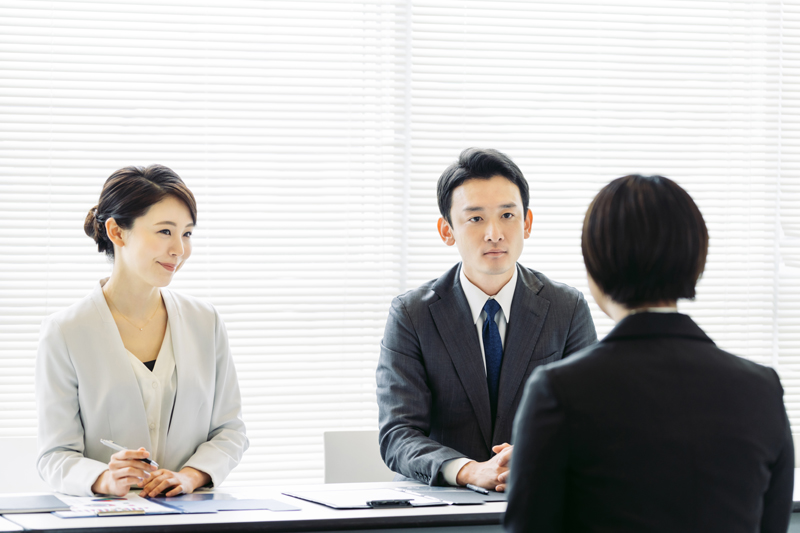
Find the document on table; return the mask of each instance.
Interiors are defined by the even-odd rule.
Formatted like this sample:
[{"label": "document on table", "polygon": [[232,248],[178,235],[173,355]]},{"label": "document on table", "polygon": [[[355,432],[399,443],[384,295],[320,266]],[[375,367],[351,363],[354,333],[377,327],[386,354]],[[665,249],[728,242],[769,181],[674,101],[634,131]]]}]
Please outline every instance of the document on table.
[{"label": "document on table", "polygon": [[503,502],[507,501],[507,496],[504,492],[489,491],[489,494],[484,495],[464,487],[413,486],[399,488],[398,490],[411,494],[435,498],[442,500],[453,505],[480,505],[489,502]]},{"label": "document on table", "polygon": [[130,493],[124,497],[104,496],[91,497],[59,496],[69,507],[68,511],[53,512],[53,514],[61,518],[81,518],[97,516],[111,516],[169,514],[180,514],[179,510],[160,505],[151,500],[145,499],[134,493]]},{"label": "document on table", "polygon": [[448,505],[448,503],[438,499],[405,492],[393,489],[373,489],[339,490],[329,490],[284,492],[285,495],[323,505],[336,509],[362,509],[396,507],[415,507]]},{"label": "document on table", "polygon": [[237,499],[226,493],[204,493],[202,494],[190,494],[167,498],[157,497],[154,501],[187,514],[214,513],[221,511],[267,510],[274,511],[297,511],[301,508],[272,499]]}]

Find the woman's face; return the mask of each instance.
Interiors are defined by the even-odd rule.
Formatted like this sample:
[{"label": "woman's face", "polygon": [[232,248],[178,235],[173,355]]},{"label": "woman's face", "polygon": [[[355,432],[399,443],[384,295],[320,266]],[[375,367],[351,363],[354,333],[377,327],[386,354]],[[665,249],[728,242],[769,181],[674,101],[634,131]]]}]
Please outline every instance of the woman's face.
[{"label": "woman's face", "polygon": [[122,246],[115,244],[115,266],[121,267],[127,275],[137,277],[149,285],[156,287],[168,286],[174,275],[191,256],[191,235],[194,225],[189,209],[182,201],[173,196],[168,196],[152,206],[145,214],[135,219],[132,228],[120,232]]}]

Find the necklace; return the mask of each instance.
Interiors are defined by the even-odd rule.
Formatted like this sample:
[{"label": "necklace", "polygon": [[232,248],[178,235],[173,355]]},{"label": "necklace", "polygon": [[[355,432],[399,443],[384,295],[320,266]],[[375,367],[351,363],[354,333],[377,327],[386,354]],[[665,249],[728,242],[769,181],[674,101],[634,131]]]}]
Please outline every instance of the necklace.
[{"label": "necklace", "polygon": [[107,300],[118,314],[124,318],[128,322],[140,331],[142,331],[150,322],[154,317],[158,310],[159,310],[160,306],[158,303],[154,312],[144,325],[140,327],[135,324],[117,308],[116,307],[111,299],[107,297]]}]

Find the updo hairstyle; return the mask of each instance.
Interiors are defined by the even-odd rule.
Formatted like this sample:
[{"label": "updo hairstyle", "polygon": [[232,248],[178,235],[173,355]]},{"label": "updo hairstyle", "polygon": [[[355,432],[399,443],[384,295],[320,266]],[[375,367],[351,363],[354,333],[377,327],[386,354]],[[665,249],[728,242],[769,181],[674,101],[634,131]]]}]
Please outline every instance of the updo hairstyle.
[{"label": "updo hairstyle", "polygon": [[602,291],[614,301],[630,309],[645,304],[694,298],[696,284],[705,267],[709,238],[706,225],[699,209],[688,193],[673,181],[661,176],[630,175],[613,180],[599,192],[590,205],[584,220],[582,236],[582,253],[587,271]]},{"label": "updo hairstyle", "polygon": [[133,226],[135,219],[145,214],[151,206],[171,195],[183,202],[189,210],[193,221],[196,225],[197,210],[194,196],[179,176],[174,171],[164,166],[156,164],[145,167],[129,166],[116,171],[106,180],[97,205],[91,209],[85,219],[84,232],[95,241],[99,252],[104,252],[110,259],[114,259],[114,247],[106,233],[105,224],[108,219],[113,218],[119,227],[127,230]]}]

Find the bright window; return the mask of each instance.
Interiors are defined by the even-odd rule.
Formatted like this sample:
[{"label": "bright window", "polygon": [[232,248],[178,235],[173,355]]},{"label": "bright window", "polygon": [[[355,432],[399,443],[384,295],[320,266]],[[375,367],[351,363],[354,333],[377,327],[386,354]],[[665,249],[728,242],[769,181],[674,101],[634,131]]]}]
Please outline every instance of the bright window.
[{"label": "bright window", "polygon": [[161,163],[175,169],[195,192],[200,209],[193,256],[172,287],[214,303],[226,321],[240,378],[251,448],[229,482],[249,484],[322,481],[322,431],[377,427],[374,370],[390,298],[440,274],[459,259],[455,250],[444,246],[436,234],[435,180],[464,147],[481,146],[505,151],[519,164],[531,184],[534,231],[520,262],[585,291],[601,336],[612,327],[589,297],[579,246],[581,220],[591,197],[609,180],[630,173],[660,173],[676,180],[694,196],[710,226],[711,250],[696,302],[681,304],[722,348],[780,370],[793,423],[800,422],[800,91],[800,8],[796,2],[762,1],[500,2],[446,1],[262,1],[84,2],[4,1],[0,11],[0,436],[35,435],[33,371],[39,325],[45,316],[82,298],[111,268],[81,228],[107,176],[121,166]]}]

